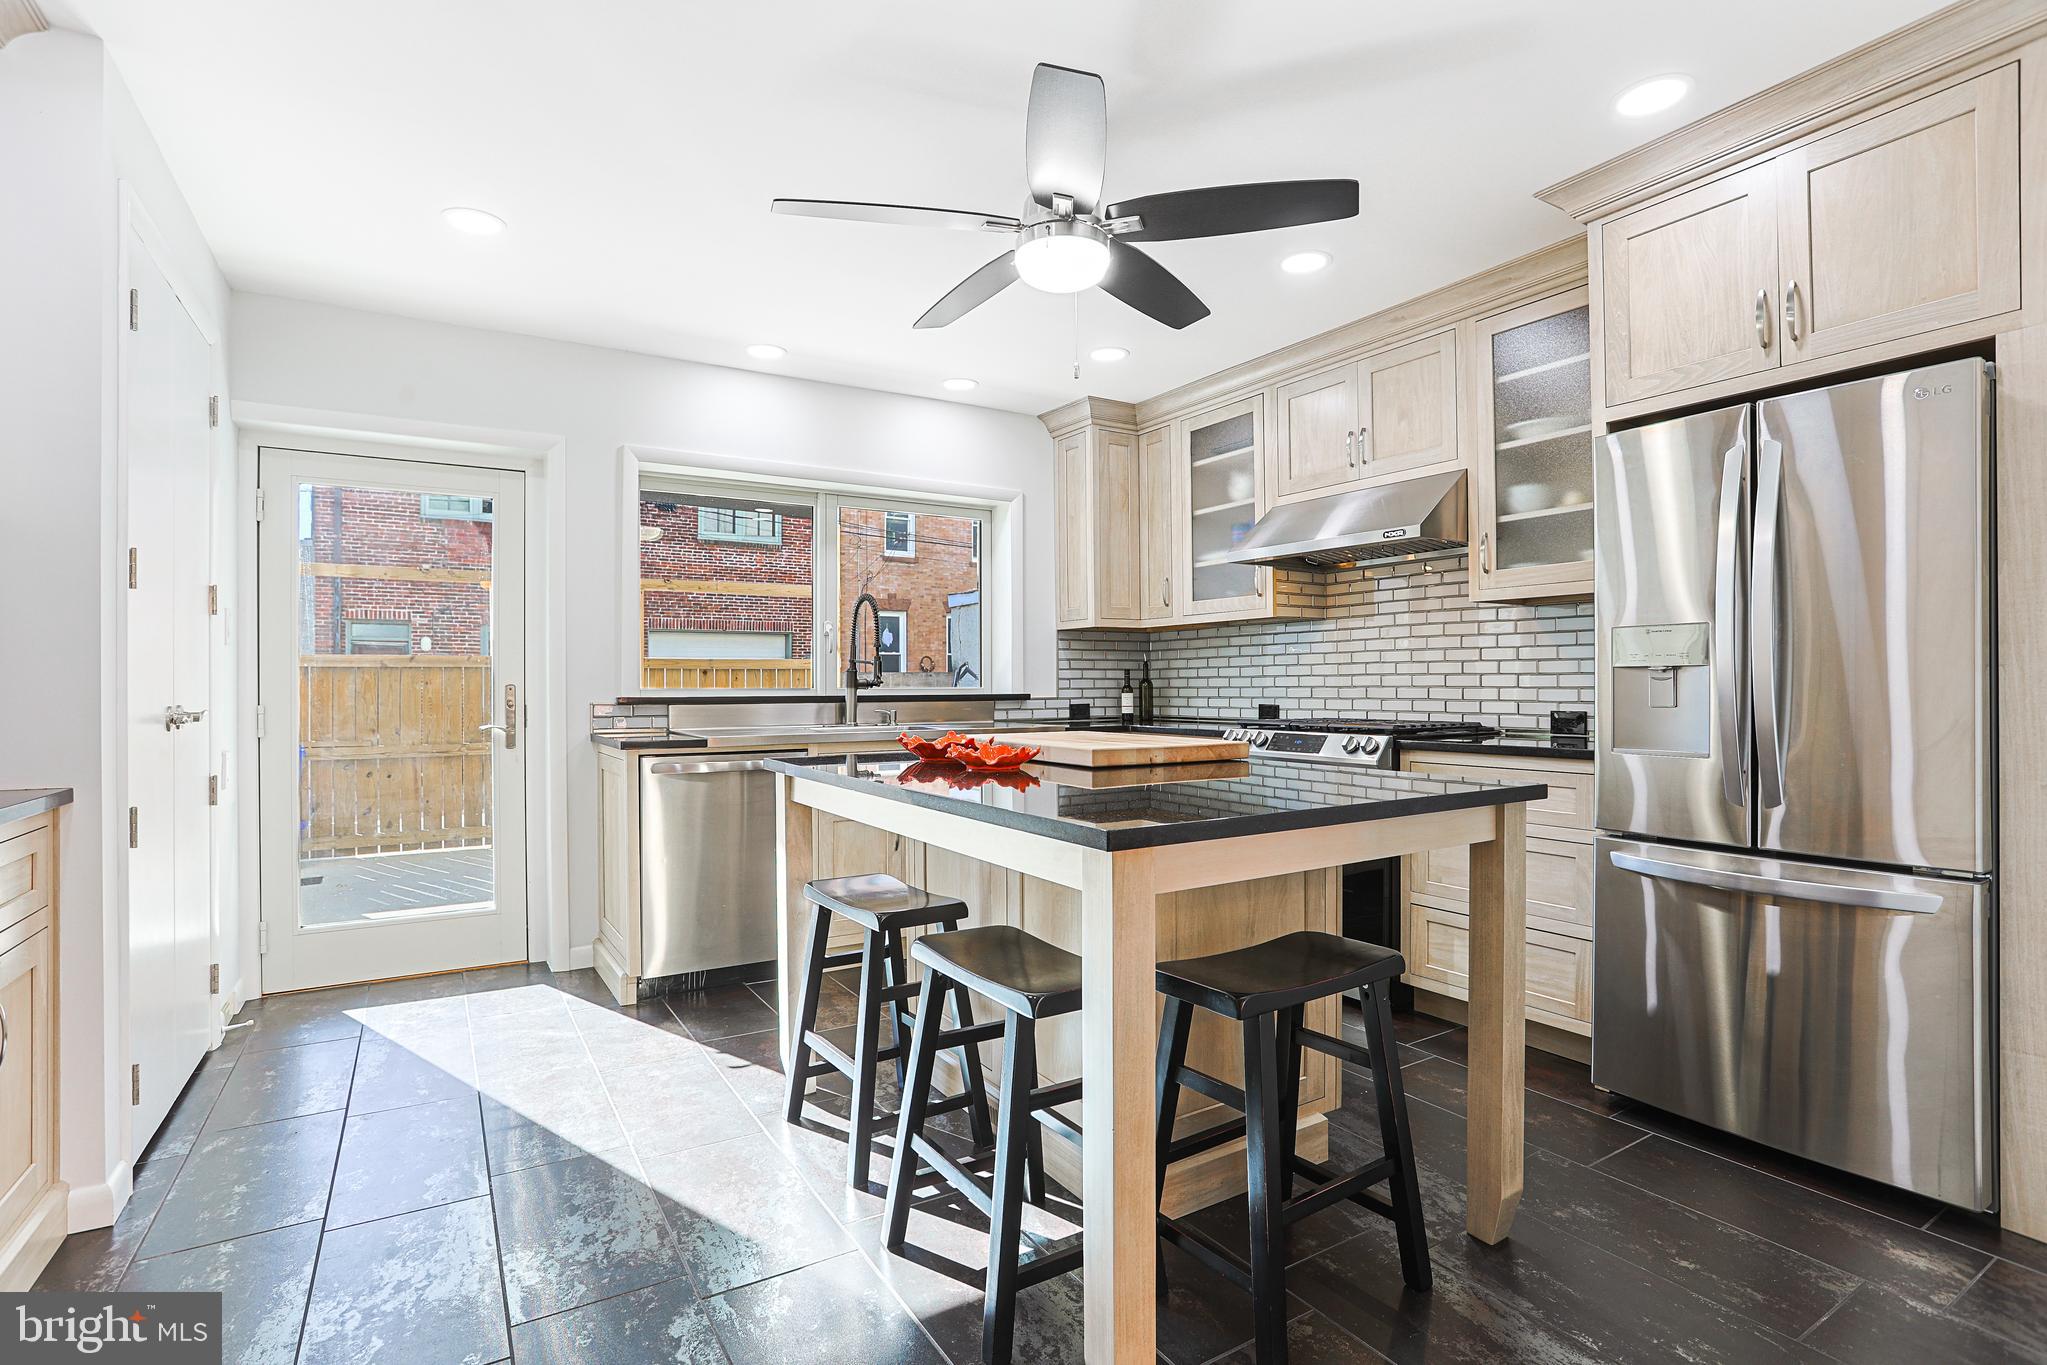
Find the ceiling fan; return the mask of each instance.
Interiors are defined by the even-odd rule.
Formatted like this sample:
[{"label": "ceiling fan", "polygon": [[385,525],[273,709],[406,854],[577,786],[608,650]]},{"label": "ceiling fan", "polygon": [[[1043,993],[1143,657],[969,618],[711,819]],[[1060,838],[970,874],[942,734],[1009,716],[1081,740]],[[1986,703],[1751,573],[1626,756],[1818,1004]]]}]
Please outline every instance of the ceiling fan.
[{"label": "ceiling fan", "polygon": [[1025,163],[1029,194],[1022,217],[880,203],[776,198],[771,210],[784,214],[1011,234],[1016,244],[956,285],[917,320],[916,328],[943,328],[1018,280],[1048,293],[1072,293],[1094,286],[1171,328],[1185,328],[1211,311],[1183,282],[1131,243],[1219,236],[1342,219],[1358,214],[1358,181],[1331,179],[1238,184],[1158,194],[1102,205],[1106,144],[1106,95],[1100,75],[1042,63],[1034,71],[1027,113]]}]

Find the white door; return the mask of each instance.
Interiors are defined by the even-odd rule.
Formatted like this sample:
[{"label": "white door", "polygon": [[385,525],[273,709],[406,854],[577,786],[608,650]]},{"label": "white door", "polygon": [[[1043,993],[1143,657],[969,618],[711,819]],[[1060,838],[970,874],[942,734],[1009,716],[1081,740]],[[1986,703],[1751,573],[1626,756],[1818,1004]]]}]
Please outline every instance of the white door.
[{"label": "white door", "polygon": [[516,472],[264,447],[259,453],[260,513],[258,559],[262,984],[265,993],[526,960],[526,942],[523,475]]},{"label": "white door", "polygon": [[126,882],[129,923],[128,994],[133,1154],[145,1147],[212,1041],[209,783],[211,770],[208,569],[210,561],[209,344],[140,240],[131,235],[124,249],[132,325],[121,333],[120,435],[125,481],[122,498],[129,550],[124,591],[125,761],[129,829]]}]

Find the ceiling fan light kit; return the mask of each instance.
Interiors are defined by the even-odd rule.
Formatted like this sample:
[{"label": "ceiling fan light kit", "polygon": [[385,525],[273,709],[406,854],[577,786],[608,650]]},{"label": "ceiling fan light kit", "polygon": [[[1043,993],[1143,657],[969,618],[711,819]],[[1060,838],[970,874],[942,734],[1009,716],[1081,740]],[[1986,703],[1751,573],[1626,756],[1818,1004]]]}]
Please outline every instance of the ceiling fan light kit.
[{"label": "ceiling fan light kit", "polygon": [[1210,309],[1177,278],[1133,242],[1180,240],[1260,231],[1354,217],[1358,211],[1357,180],[1305,180],[1233,185],[1159,194],[1102,206],[1107,127],[1105,87],[1099,75],[1044,63],[1034,70],[1026,121],[1025,167],[1029,198],[1022,218],[957,210],[849,201],[776,199],[774,213],[865,222],[1008,233],[1015,239],[1012,249],[986,263],[936,302],[914,324],[921,329],[947,326],[1018,280],[1046,293],[1071,294],[1096,286],[1152,319],[1179,330],[1208,315]]}]

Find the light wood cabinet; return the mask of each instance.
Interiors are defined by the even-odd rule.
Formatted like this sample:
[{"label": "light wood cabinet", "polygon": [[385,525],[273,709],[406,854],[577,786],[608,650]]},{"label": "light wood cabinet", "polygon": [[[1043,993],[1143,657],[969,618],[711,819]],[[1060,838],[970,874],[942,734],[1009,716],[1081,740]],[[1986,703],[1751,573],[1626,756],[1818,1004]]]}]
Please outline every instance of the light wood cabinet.
[{"label": "light wood cabinet", "polygon": [[1594,402],[1588,290],[1578,288],[1469,323],[1465,342],[1467,387],[1464,435],[1473,471],[1470,570],[1471,597],[1488,601],[1588,595],[1592,589]]},{"label": "light wood cabinet", "polygon": [[[910,880],[906,842],[903,837],[819,811],[814,812],[813,855],[817,878],[879,874]],[[834,917],[829,946],[832,953],[859,949],[864,937],[858,924],[842,917]]]},{"label": "light wood cabinet", "polygon": [[1057,562],[1055,568],[1058,625],[1062,628],[1136,626],[1142,619],[1142,542],[1139,528],[1141,489],[1136,432],[1122,427],[1092,422],[1056,436],[1055,455]]},{"label": "light wood cabinet", "polygon": [[1168,423],[1139,434],[1137,456],[1140,490],[1138,535],[1141,548],[1139,616],[1147,625],[1168,622],[1173,617],[1179,519],[1176,494],[1174,428]]},{"label": "light wood cabinet", "polygon": [[1777,289],[1777,173],[1767,164],[1709,183],[1619,217],[1601,229],[1601,314],[1604,330],[1604,385],[1607,403],[1620,403],[1765,370],[1775,365],[1772,304]]},{"label": "light wood cabinet", "polygon": [[[1402,768],[1409,772],[1488,781],[1544,782],[1549,796],[1528,806],[1526,846],[1526,1018],[1580,1036],[1590,1035],[1594,845],[1591,825],[1593,766],[1590,760],[1417,752],[1403,755]],[[1402,860],[1402,950],[1409,967],[1404,979],[1422,989],[1457,999],[1467,999],[1469,882],[1468,849],[1437,849]]]},{"label": "light wood cabinet", "polygon": [[1787,362],[1822,356],[2008,312],[2020,307],[2020,236],[2017,66],[2008,65],[1795,149],[1776,159],[1781,225],[1783,359]]},{"label": "light wood cabinet", "polygon": [[2015,313],[2021,307],[2020,124],[2018,67],[2013,63],[1934,91],[1716,179],[1613,217],[1599,225],[1599,307],[1604,339],[1604,403],[1613,407]]},{"label": "light wood cabinet", "polygon": [[56,1151],[57,1041],[54,869],[55,815],[47,813],[0,827],[0,1292],[27,1291],[65,1236],[67,1187],[57,1176]]},{"label": "light wood cabinet", "polygon": [[1457,352],[1455,331],[1445,331],[1277,386],[1273,392],[1275,430],[1270,468],[1273,500],[1318,495],[1461,463],[1457,437]]},{"label": "light wood cabinet", "polygon": [[1271,599],[1272,569],[1225,562],[1220,557],[1235,547],[1264,508],[1259,489],[1264,416],[1262,396],[1254,396],[1186,418],[1180,423],[1179,460],[1176,475],[1180,491],[1178,620],[1238,618],[1263,614]]}]

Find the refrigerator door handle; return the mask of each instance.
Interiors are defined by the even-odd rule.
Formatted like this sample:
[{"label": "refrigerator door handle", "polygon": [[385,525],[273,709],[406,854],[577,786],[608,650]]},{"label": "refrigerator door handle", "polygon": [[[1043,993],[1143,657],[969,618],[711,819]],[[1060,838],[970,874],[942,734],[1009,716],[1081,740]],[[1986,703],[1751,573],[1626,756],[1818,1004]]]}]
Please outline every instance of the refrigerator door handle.
[{"label": "refrigerator door handle", "polygon": [[1756,731],[1760,804],[1772,808],[1784,806],[1784,764],[1780,719],[1781,625],[1777,608],[1779,539],[1782,504],[1783,445],[1759,432],[1757,495],[1750,601],[1752,702]]},{"label": "refrigerator door handle", "polygon": [[1718,701],[1723,794],[1730,806],[1747,805],[1746,678],[1742,676],[1742,598],[1739,579],[1742,495],[1748,452],[1745,425],[1736,443],[1725,452],[1719,499],[1719,522],[1716,542],[1714,654],[1716,694]]},{"label": "refrigerator door handle", "polygon": [[1862,887],[1770,877],[1631,854],[1615,850],[1608,856],[1616,868],[1648,877],[1734,892],[1918,914],[1938,913],[1943,901],[1936,895],[1908,890]]}]

